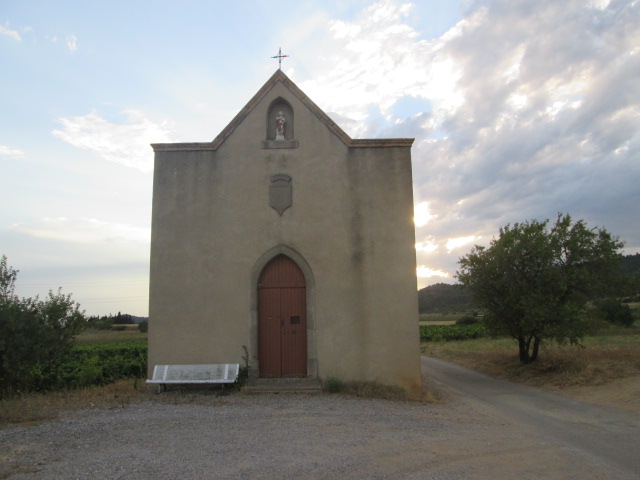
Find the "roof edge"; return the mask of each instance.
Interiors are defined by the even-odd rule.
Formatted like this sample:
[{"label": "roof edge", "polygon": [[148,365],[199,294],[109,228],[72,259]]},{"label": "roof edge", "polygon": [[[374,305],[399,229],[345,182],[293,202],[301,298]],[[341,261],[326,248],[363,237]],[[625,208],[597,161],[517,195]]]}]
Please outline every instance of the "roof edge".
[{"label": "roof edge", "polygon": [[357,148],[398,147],[409,147],[413,144],[414,138],[353,139],[345,132],[292,81],[282,70],[278,69],[250,100],[236,115],[226,127],[210,142],[162,144],[152,144],[153,152],[182,151],[215,151],[235,130],[274,86],[277,82],[281,82],[334,134],[348,147]]},{"label": "roof edge", "polygon": [[214,146],[212,142],[200,142],[196,143],[164,143],[150,144],[154,152],[188,151],[213,151],[217,149],[217,146]]},{"label": "roof edge", "polygon": [[225,141],[263,98],[273,87],[277,82],[283,78],[288,78],[281,70],[277,70],[251,99],[238,113],[224,129],[216,136],[212,142],[216,149]]},{"label": "roof edge", "polygon": [[361,148],[384,147],[411,147],[415,139],[413,138],[381,138],[379,139],[351,139],[349,146],[353,148]]}]

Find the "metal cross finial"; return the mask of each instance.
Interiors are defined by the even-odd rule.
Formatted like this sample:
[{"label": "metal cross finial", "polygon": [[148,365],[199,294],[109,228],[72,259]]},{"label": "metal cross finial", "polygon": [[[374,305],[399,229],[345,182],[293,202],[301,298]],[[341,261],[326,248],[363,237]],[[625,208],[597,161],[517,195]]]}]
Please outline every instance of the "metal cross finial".
[{"label": "metal cross finial", "polygon": [[279,64],[279,69],[281,69],[281,64],[282,58],[285,58],[290,56],[288,55],[282,55],[281,52],[281,47],[279,47],[279,51],[278,55],[270,57],[273,58],[278,58]]}]

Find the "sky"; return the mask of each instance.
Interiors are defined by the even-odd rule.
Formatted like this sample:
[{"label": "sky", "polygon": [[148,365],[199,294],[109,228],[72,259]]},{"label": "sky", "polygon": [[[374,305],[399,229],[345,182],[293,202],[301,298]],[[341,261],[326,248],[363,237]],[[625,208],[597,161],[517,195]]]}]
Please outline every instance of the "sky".
[{"label": "sky", "polygon": [[282,70],[352,138],[416,138],[412,148],[418,286],[456,282],[457,261],[475,245],[488,245],[502,226],[532,219],[555,219],[560,212],[610,231],[625,242],[624,254],[640,252],[640,0],[382,0],[236,1],[88,1],[0,0],[0,251],[19,272],[15,292],[20,296],[45,296],[51,288],[71,295],[89,315],[124,313],[147,316],[153,161],[151,143],[212,141],[279,67],[273,57],[282,46]]}]

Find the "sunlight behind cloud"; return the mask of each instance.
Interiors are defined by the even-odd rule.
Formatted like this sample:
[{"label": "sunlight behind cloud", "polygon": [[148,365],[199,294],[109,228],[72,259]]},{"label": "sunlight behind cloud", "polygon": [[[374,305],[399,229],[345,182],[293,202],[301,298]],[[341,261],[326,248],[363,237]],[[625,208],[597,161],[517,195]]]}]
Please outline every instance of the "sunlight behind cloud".
[{"label": "sunlight behind cloud", "polygon": [[422,202],[414,206],[414,222],[417,227],[421,227],[427,224],[431,220],[437,218],[437,215],[431,215],[429,208],[429,202]]},{"label": "sunlight behind cloud", "polygon": [[467,245],[481,238],[473,235],[471,236],[460,237],[454,238],[449,238],[446,244],[446,247],[449,253],[453,250]]},{"label": "sunlight behind cloud", "polygon": [[415,245],[416,250],[419,252],[429,253],[433,253],[437,251],[438,247],[437,243],[434,242],[430,240],[429,240],[421,242],[417,242]]},{"label": "sunlight behind cloud", "polygon": [[423,265],[418,266],[416,271],[419,278],[430,278],[434,277],[449,278],[450,274],[441,270],[434,270],[427,267]]}]

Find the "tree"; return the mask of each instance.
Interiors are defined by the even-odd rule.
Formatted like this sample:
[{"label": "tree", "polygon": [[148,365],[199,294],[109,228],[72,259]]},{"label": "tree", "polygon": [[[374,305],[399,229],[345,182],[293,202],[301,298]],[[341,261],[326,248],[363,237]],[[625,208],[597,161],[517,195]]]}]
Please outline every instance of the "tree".
[{"label": "tree", "polygon": [[604,229],[590,228],[581,220],[574,223],[569,215],[559,214],[556,223],[549,229],[549,221],[531,221],[501,227],[498,238],[492,239],[489,248],[475,246],[470,253],[459,260],[460,269],[456,276],[470,291],[476,305],[485,311],[484,321],[491,332],[510,335],[519,342],[519,359],[524,363],[532,362],[537,358],[540,345],[546,340],[553,339],[562,342],[578,343],[587,331],[588,323],[583,312],[589,300],[604,293],[618,277],[620,253],[623,243]]},{"label": "tree", "polygon": [[38,297],[20,299],[12,293],[18,272],[7,265],[4,255],[0,264],[0,393],[51,388],[55,385],[58,379],[58,369],[73,346],[74,338],[84,328],[86,321],[78,303],[74,302],[69,295],[63,295],[59,289],[57,293],[50,291],[46,299],[41,301]]},{"label": "tree", "polygon": [[18,271],[7,265],[7,258],[4,254],[0,260],[0,302],[6,302],[13,298],[16,278],[17,278]]}]

